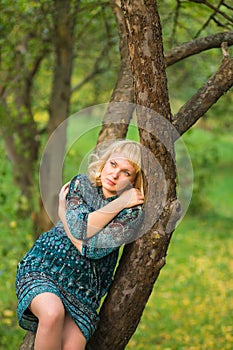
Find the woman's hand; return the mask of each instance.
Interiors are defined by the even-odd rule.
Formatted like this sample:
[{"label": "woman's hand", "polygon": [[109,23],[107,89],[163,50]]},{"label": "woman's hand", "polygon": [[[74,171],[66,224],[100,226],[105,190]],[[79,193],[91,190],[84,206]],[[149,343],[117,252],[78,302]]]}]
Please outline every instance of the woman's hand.
[{"label": "woman's hand", "polygon": [[69,188],[70,182],[67,182],[61,189],[59,195],[59,200],[58,215],[62,222],[66,233],[68,237],[78,250],[82,253],[82,241],[80,240],[75,239],[72,235],[67,224],[66,217],[66,198],[69,191]]},{"label": "woman's hand", "polygon": [[118,199],[123,207],[124,208],[129,208],[133,207],[137,205],[142,205],[144,202],[144,197],[140,191],[141,190],[134,188],[130,188],[132,189],[126,190],[120,195]]},{"label": "woman's hand", "polygon": [[63,185],[60,191],[59,196],[59,201],[58,214],[61,220],[62,219],[63,219],[65,213],[66,207],[66,198],[69,191],[69,186],[70,182],[67,182],[67,183]]}]

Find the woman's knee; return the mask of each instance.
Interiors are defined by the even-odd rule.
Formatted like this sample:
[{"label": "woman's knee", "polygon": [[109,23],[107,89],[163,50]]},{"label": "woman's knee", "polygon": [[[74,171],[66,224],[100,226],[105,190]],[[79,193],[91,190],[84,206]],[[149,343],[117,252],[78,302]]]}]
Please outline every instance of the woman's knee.
[{"label": "woman's knee", "polygon": [[49,328],[54,325],[58,323],[63,323],[65,318],[65,310],[62,302],[59,297],[51,293],[43,293],[45,294],[38,295],[32,302],[30,308],[33,313],[38,317],[40,323]]},{"label": "woman's knee", "polygon": [[44,311],[39,320],[41,322],[42,322],[48,326],[50,326],[50,327],[59,323],[63,323],[64,322],[65,312],[64,307],[59,305],[60,306],[53,306],[49,307],[45,310]]}]

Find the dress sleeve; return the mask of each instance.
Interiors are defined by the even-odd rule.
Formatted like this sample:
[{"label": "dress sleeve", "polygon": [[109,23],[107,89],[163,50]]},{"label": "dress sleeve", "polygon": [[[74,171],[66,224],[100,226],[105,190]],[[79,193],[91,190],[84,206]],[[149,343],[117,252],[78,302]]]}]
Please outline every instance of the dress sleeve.
[{"label": "dress sleeve", "polygon": [[127,208],[123,210],[102,230],[92,237],[84,241],[82,250],[82,254],[92,259],[98,259],[103,257],[118,249],[123,244],[131,242],[136,239],[139,235],[139,229],[143,219],[143,211],[141,207],[142,206],[138,206],[134,208]]},{"label": "dress sleeve", "polygon": [[81,180],[78,176],[71,180],[69,192],[67,197],[66,210],[66,218],[67,224],[71,233],[73,237],[80,240],[86,240],[87,225],[88,217],[89,213],[93,211],[93,209],[84,199],[81,192]]}]

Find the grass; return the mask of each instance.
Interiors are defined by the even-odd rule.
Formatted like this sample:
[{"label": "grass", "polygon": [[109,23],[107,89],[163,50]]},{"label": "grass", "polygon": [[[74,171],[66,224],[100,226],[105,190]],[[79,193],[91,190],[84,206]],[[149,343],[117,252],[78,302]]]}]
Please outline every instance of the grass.
[{"label": "grass", "polygon": [[[219,161],[206,186],[205,192],[209,205],[196,216],[189,212],[178,226],[169,247],[166,266],[162,270],[144,311],[141,321],[127,348],[137,350],[229,350],[233,348],[233,327],[232,323],[233,299],[233,260],[232,237],[233,232],[232,217],[233,200],[232,191],[233,187],[232,164],[233,140],[229,137],[221,137],[216,144],[219,156]],[[18,327],[15,313],[16,307],[16,301],[14,284],[17,263],[27,249],[31,246],[33,234],[30,221],[18,215],[18,204],[19,192],[12,183],[10,165],[2,155],[0,161],[0,171],[2,178],[1,192],[0,233],[0,250],[1,254],[0,269],[0,350],[17,350],[25,332]],[[74,150],[67,157],[67,161],[75,161],[77,155]],[[67,168],[67,176],[73,170]],[[4,154],[3,149],[0,153]]]},{"label": "grass", "polygon": [[233,232],[231,219],[211,215],[201,219],[187,216],[176,230],[168,251],[167,264],[161,272],[159,279],[155,286],[145,310],[138,329],[126,349],[160,350],[177,349],[183,350],[216,349],[232,349],[233,341],[232,310],[233,286],[232,280],[233,266],[232,234]]}]

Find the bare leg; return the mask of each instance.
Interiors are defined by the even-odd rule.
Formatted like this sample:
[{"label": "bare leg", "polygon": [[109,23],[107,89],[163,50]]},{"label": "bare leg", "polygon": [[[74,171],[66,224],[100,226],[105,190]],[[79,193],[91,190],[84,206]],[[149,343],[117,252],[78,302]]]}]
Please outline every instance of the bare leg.
[{"label": "bare leg", "polygon": [[81,331],[72,319],[68,314],[66,314],[65,319],[63,331],[62,348],[62,350],[85,350],[86,340],[82,332]]},{"label": "bare leg", "polygon": [[33,313],[39,320],[39,323],[36,335],[34,350],[61,350],[62,332],[65,316],[65,310],[62,302],[58,296],[52,293],[44,293],[40,294],[33,299],[30,306],[30,309]]}]

